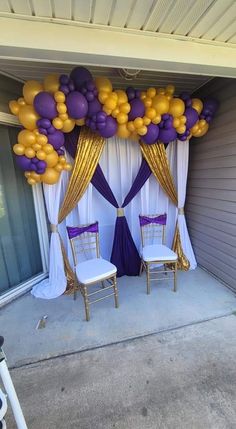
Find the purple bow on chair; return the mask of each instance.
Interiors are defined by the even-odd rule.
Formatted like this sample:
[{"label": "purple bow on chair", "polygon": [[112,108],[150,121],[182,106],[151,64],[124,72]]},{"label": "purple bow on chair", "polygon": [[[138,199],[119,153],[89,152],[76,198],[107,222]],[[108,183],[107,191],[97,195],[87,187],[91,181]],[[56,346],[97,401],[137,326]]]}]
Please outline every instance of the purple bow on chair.
[{"label": "purple bow on chair", "polygon": [[69,238],[70,239],[74,238],[86,232],[97,233],[98,233],[98,222],[96,222],[94,223],[86,226],[76,227],[67,227],[67,230]]},{"label": "purple bow on chair", "polygon": [[141,226],[145,226],[152,223],[162,225],[166,225],[167,215],[165,214],[154,217],[143,216],[139,215],[140,225]]}]

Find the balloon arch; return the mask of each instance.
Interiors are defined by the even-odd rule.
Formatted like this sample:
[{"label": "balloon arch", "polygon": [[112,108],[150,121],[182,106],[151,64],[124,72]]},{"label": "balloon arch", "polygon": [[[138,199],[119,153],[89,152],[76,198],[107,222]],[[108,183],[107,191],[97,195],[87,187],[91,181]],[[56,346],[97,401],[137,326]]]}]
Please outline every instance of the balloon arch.
[{"label": "balloon arch", "polygon": [[16,156],[17,165],[23,170],[30,186],[39,182],[53,184],[57,182],[63,169],[69,171],[72,167],[66,160],[63,148],[65,139],[63,134],[71,132],[76,125],[81,126],[85,125],[105,138],[116,135],[121,138],[140,139],[146,144],[150,145],[159,141],[166,144],[176,139],[184,141],[193,137],[201,137],[208,131],[209,125],[218,107],[217,100],[209,98],[203,101],[192,97],[186,92],[181,93],[178,97],[174,96],[175,86],[169,85],[164,88],[156,88],[152,87],[142,91],[129,87],[125,90],[114,90],[111,82],[108,78],[100,77],[94,79],[89,71],[83,67],[75,67],[69,75],[50,75],[45,78],[43,83],[33,80],[27,81],[23,86],[23,97],[9,102],[10,111],[17,116],[23,128],[18,135],[18,143],[13,146],[13,150]]}]

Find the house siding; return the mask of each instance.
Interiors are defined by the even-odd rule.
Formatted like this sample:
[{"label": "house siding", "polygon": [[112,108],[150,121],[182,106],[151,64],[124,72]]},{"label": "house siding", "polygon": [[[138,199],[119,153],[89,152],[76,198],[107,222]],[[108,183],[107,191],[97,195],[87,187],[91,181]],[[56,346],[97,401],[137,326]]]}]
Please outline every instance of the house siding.
[{"label": "house siding", "polygon": [[9,108],[9,102],[10,100],[17,99],[22,96],[22,91],[23,83],[21,83],[5,76],[0,74],[0,112],[9,113],[10,113]]},{"label": "house siding", "polygon": [[213,96],[219,100],[220,106],[207,134],[199,139],[192,139],[190,143],[190,156],[186,208],[186,216],[191,240],[198,264],[206,269],[232,288],[236,290],[236,80],[228,79],[216,79],[195,95],[200,97]]}]

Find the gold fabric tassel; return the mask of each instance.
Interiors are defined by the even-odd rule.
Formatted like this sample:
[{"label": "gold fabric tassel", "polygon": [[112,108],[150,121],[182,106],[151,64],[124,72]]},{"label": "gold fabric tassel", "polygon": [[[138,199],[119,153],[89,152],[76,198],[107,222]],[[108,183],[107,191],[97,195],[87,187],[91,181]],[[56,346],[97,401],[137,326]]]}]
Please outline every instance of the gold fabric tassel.
[{"label": "gold fabric tassel", "polygon": [[178,255],[178,264],[177,262],[178,269],[185,271],[188,271],[190,266],[190,264],[183,251],[183,250],[180,237],[179,229],[178,225],[178,221],[177,220],[176,226],[175,233],[172,246],[172,250]]}]

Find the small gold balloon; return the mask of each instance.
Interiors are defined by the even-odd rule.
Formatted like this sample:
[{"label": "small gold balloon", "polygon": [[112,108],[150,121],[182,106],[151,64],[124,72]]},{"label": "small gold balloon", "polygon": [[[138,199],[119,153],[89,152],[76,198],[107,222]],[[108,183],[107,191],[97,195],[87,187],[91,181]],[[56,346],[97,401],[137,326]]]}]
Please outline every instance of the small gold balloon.
[{"label": "small gold balloon", "polygon": [[31,174],[31,176],[36,182],[40,182],[41,177],[39,176],[41,175],[33,171]]},{"label": "small gold balloon", "polygon": [[117,136],[121,138],[128,138],[130,136],[130,132],[127,127],[127,124],[119,124],[117,130]]},{"label": "small gold balloon", "polygon": [[174,118],[182,116],[185,110],[185,105],[182,99],[178,98],[174,98],[170,100],[169,104],[169,108],[168,113],[172,115]]},{"label": "small gold balloon", "polygon": [[46,152],[45,154],[44,150],[38,150],[36,155],[39,160],[45,160],[46,158]]},{"label": "small gold balloon", "polygon": [[147,132],[147,128],[144,124],[142,127],[140,127],[137,131],[140,136],[144,136]]},{"label": "small gold balloon", "polygon": [[179,118],[174,118],[173,120],[173,124],[174,128],[178,128],[179,127],[181,123]]},{"label": "small gold balloon", "polygon": [[196,98],[193,98],[192,101],[192,108],[194,108],[198,113],[200,115],[202,111],[203,107],[203,103],[200,99]]},{"label": "small gold balloon", "polygon": [[57,117],[53,119],[52,123],[55,128],[59,130],[63,128],[63,121],[58,117]]},{"label": "small gold balloon", "polygon": [[148,125],[151,123],[151,119],[145,116],[143,118],[143,124],[147,126]]},{"label": "small gold balloon", "polygon": [[128,114],[130,112],[131,108],[130,104],[128,103],[124,103],[120,105],[120,112]]},{"label": "small gold balloon", "polygon": [[47,91],[53,93],[57,92],[59,88],[60,84],[59,83],[59,74],[53,74],[46,76],[44,80],[43,84],[45,91]]},{"label": "small gold balloon", "polygon": [[141,117],[137,117],[133,122],[136,129],[137,129],[143,126],[143,119]]},{"label": "small gold balloon", "polygon": [[152,107],[148,107],[147,109],[146,107],[145,113],[146,117],[150,118],[148,119],[153,119],[156,115],[156,110],[153,108]]},{"label": "small gold balloon", "polygon": [[19,97],[17,101],[20,106],[25,106],[26,105],[26,101],[25,101],[24,97],[20,97],[20,99]]},{"label": "small gold balloon", "polygon": [[47,144],[43,147],[43,151],[47,154],[49,154],[53,152],[54,150],[53,146],[51,144]]},{"label": "small gold balloon", "polygon": [[67,120],[69,117],[67,113],[62,113],[64,114],[59,114],[59,117],[63,122]]},{"label": "small gold balloon", "polygon": [[175,86],[173,85],[167,85],[166,88],[166,92],[172,95],[173,93],[174,95],[175,90]]},{"label": "small gold balloon", "polygon": [[106,113],[108,114],[106,115],[110,115],[112,111],[112,110],[108,108],[104,105],[103,107],[103,111]]},{"label": "small gold balloon", "polygon": [[130,132],[134,132],[135,131],[135,127],[133,121],[129,121],[127,124],[127,128]]},{"label": "small gold balloon", "polygon": [[113,110],[112,109],[112,113],[111,113],[114,118],[116,118],[120,112],[119,108],[118,107],[116,108]]},{"label": "small gold balloon", "polygon": [[25,152],[25,146],[22,144],[16,144],[13,146],[13,150],[16,155],[23,155]]},{"label": "small gold balloon", "polygon": [[66,133],[67,133],[73,130],[75,126],[75,120],[71,119],[66,119],[63,124],[62,131]]},{"label": "small gold balloon", "polygon": [[27,104],[31,104],[32,106],[35,97],[39,92],[43,91],[43,85],[39,82],[34,80],[30,80],[26,82],[23,87],[23,92],[24,98]]},{"label": "small gold balloon", "polygon": [[152,100],[152,106],[156,111],[157,113],[161,115],[167,113],[169,109],[169,104],[170,104],[168,99],[167,99],[165,95],[159,94],[160,95],[156,95]]},{"label": "small gold balloon", "polygon": [[59,160],[61,164],[62,162],[62,164],[66,163],[66,159],[65,156],[61,155],[63,156],[59,156]]},{"label": "small gold balloon", "polygon": [[95,82],[96,88],[97,88],[99,92],[103,91],[107,93],[113,92],[112,91],[112,86],[111,82],[108,78],[102,77],[97,77],[96,79],[95,77]]},{"label": "small gold balloon", "polygon": [[63,166],[59,163],[54,167],[57,172],[61,172],[63,170]]},{"label": "small gold balloon", "polygon": [[147,97],[143,100],[145,107],[151,107],[152,105],[152,99],[149,97]]},{"label": "small gold balloon", "polygon": [[112,110],[116,108],[117,103],[116,100],[115,100],[111,97],[109,96],[105,101],[104,106],[105,104],[105,107]]},{"label": "small gold balloon", "polygon": [[59,114],[63,114],[67,112],[67,108],[66,104],[60,102],[59,104],[58,102],[56,107]]},{"label": "small gold balloon", "polygon": [[31,177],[29,177],[27,181],[29,185],[35,185],[36,184],[36,180]]},{"label": "small gold balloon", "polygon": [[52,151],[54,152],[47,154],[45,161],[47,162],[47,166],[49,167],[53,167],[58,163],[58,159],[59,159],[58,155],[56,151]]},{"label": "small gold balloon", "polygon": [[61,91],[56,91],[54,95],[54,98],[57,103],[64,103],[66,99],[65,94]]},{"label": "small gold balloon", "polygon": [[98,98],[101,103],[104,104],[108,97],[109,96],[107,92],[103,91],[100,91],[98,94]]},{"label": "small gold balloon", "polygon": [[9,102],[9,108],[12,114],[17,115],[19,114],[20,107],[17,101],[15,100],[13,100]]},{"label": "small gold balloon", "polygon": [[29,178],[31,176],[31,172],[30,171],[26,171],[24,174],[26,178]]},{"label": "small gold balloon", "polygon": [[40,150],[41,150],[42,146],[40,144],[36,143],[31,147],[36,151],[36,152]]},{"label": "small gold balloon", "polygon": [[48,139],[46,135],[40,134],[36,137],[36,139],[38,144],[42,145],[46,145],[46,144],[48,141]]},{"label": "small gold balloon", "polygon": [[[118,106],[122,105],[127,103],[128,105],[128,98],[126,92],[123,90],[116,90],[115,93],[116,93],[118,97],[117,102]],[[123,112],[126,113],[130,113],[128,112]]]},{"label": "small gold balloon", "polygon": [[26,146],[31,146],[36,143],[36,138],[35,134],[31,131],[27,130],[21,130],[18,135],[18,142]]},{"label": "small gold balloon", "polygon": [[25,150],[25,156],[27,156],[29,158],[34,158],[35,156],[35,150],[32,149],[34,148],[27,147]]},{"label": "small gold balloon", "polygon": [[152,87],[150,87],[149,89],[148,87],[147,93],[147,97],[152,98],[156,95],[156,89]]},{"label": "small gold balloon", "polygon": [[58,180],[60,176],[60,173],[53,168],[49,167],[47,169],[46,167],[45,174],[44,172],[41,176],[41,181],[44,183],[49,184],[53,184],[57,183]]},{"label": "small gold balloon", "polygon": [[75,119],[75,124],[79,126],[83,126],[85,124],[85,120],[83,117],[82,119],[76,120]]},{"label": "small gold balloon", "polygon": [[67,162],[64,166],[64,170],[69,171],[73,170],[72,169],[72,165],[68,163]]},{"label": "small gold balloon", "polygon": [[124,113],[120,112],[117,116],[117,120],[118,124],[124,124],[128,122],[128,115]]},{"label": "small gold balloon", "polygon": [[161,115],[159,114],[157,115],[152,119],[152,123],[155,124],[159,124],[161,121]]}]

